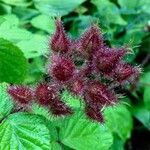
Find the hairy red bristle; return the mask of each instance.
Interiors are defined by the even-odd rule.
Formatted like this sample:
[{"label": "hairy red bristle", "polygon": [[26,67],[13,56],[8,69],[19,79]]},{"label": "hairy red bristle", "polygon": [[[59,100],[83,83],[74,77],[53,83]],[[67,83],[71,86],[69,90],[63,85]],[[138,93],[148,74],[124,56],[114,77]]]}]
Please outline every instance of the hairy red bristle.
[{"label": "hairy red bristle", "polygon": [[81,53],[82,54],[87,58],[89,58],[92,54],[92,52],[96,50],[101,46],[103,45],[103,41],[102,36],[101,36],[99,27],[95,25],[91,26],[82,36],[80,40],[79,38],[77,45],[76,43],[77,47],[76,45],[77,48]]},{"label": "hairy red bristle", "polygon": [[73,94],[78,95],[82,95],[84,89],[84,85],[85,81],[84,80],[76,79],[74,80],[70,83],[69,83],[68,87],[71,92],[73,92]]},{"label": "hairy red bristle", "polygon": [[62,58],[57,59],[59,60],[53,64],[52,64],[51,68],[50,75],[52,75],[53,78],[58,81],[63,81],[61,82],[67,81],[72,78],[75,70],[75,68],[74,64],[71,60],[64,58],[60,57]]},{"label": "hairy red bristle", "polygon": [[119,62],[124,55],[125,55],[126,51],[122,50],[117,50],[108,48],[104,48],[102,49],[98,49],[100,50],[96,51],[95,56],[94,54],[95,59],[93,59],[93,62],[95,66],[98,70],[99,71],[101,72],[99,73],[109,74],[116,67],[118,62]]},{"label": "hairy red bristle", "polygon": [[98,81],[94,81],[89,83],[88,84],[85,91],[84,96],[85,96],[85,100],[89,103],[97,104],[99,106],[108,105],[112,105],[116,100],[116,98],[113,92],[109,90],[107,86],[102,83],[101,83]]},{"label": "hairy red bristle", "polygon": [[64,30],[63,25],[60,19],[57,19],[55,25],[56,23],[56,30],[54,34],[51,39],[50,44],[50,48],[51,46],[52,51],[61,53],[65,53],[69,51],[70,46],[70,42]]},{"label": "hairy red bristle", "polygon": [[137,75],[138,77],[140,72],[138,68],[139,67],[132,66],[129,64],[123,63],[119,63],[116,68],[117,69],[114,69],[113,77],[117,82],[121,84],[122,83],[126,82],[127,80],[127,82],[131,80],[130,79],[132,80],[133,78],[137,78]]},{"label": "hairy red bristle", "polygon": [[57,116],[59,116],[68,115],[73,113],[71,108],[64,103],[64,102],[57,98],[52,102],[54,103],[50,103],[50,109],[52,113],[53,114]]},{"label": "hairy red bristle", "polygon": [[32,89],[28,87],[24,86],[10,86],[8,89],[8,93],[10,94],[14,101],[19,102],[21,104],[27,104],[33,100],[34,99],[34,95]]},{"label": "hairy red bristle", "polygon": [[95,105],[86,105],[85,110],[85,114],[86,112],[87,117],[91,119],[99,122],[102,123],[104,122],[104,118],[103,117],[102,112],[101,112],[99,107]]},{"label": "hairy red bristle", "polygon": [[56,86],[45,84],[47,83],[41,83],[36,87],[35,94],[36,100],[42,105],[50,105],[48,104],[52,103],[53,100],[57,97],[57,93],[55,87]]}]

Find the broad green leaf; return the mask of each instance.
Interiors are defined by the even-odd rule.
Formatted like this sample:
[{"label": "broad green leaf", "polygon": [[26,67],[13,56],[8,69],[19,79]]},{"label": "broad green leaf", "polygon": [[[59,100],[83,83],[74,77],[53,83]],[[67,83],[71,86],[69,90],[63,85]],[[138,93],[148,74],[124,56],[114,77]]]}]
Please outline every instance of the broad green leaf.
[{"label": "broad green leaf", "polygon": [[32,38],[29,40],[23,40],[17,43],[17,45],[23,52],[26,58],[30,58],[37,57],[39,56],[48,54],[48,49],[47,42],[48,44],[48,39],[47,37],[42,35],[34,34]]},{"label": "broad green leaf", "polygon": [[86,0],[41,0],[43,1],[39,0],[33,0],[36,8],[41,12],[47,14],[51,16],[62,16],[66,15],[70,12],[72,11],[85,1]]},{"label": "broad green leaf", "polygon": [[128,109],[123,104],[119,104],[119,105],[113,107],[109,107],[105,109],[104,114],[105,114],[106,124],[113,133],[116,134],[124,141],[128,138],[130,137],[132,128],[133,127],[133,123],[131,115]]},{"label": "broad green leaf", "polygon": [[64,120],[60,120],[60,126],[59,133],[60,141],[65,145],[70,147],[74,149],[81,150],[99,150],[97,149],[104,150],[108,150],[112,143],[113,138],[110,132],[105,125],[102,125],[98,123],[94,122],[93,122],[84,116],[83,113],[79,112],[72,115],[70,117],[66,117]]},{"label": "broad green leaf", "polygon": [[55,27],[54,18],[53,20],[50,16],[46,15],[42,15],[44,14],[40,15],[39,15],[35,17],[31,20],[31,24],[35,27],[39,29],[41,29],[49,33],[53,33],[55,29]]},{"label": "broad green leaf", "polygon": [[16,113],[6,117],[8,118],[4,120],[0,126],[0,150],[51,150],[51,147],[50,140],[51,142],[50,133],[45,123],[46,122],[44,118],[37,115],[34,115],[26,113]]},{"label": "broad green leaf", "polygon": [[5,3],[10,5],[21,6],[28,6],[32,3],[27,1],[29,0],[0,0],[1,1]]},{"label": "broad green leaf", "polygon": [[22,40],[28,40],[32,38],[32,33],[31,33],[28,31],[22,28],[17,27],[19,26],[19,19],[14,15],[5,15],[7,16],[3,16],[5,17],[3,18],[7,20],[3,22],[0,26],[0,37],[3,38],[4,38],[13,42],[16,43]]},{"label": "broad green leaf", "polygon": [[105,20],[105,24],[107,22],[109,23],[122,25],[126,25],[128,23],[121,17],[118,7],[114,4],[112,3],[108,0],[92,0],[92,2],[97,8],[101,17],[102,15],[104,20]]},{"label": "broad green leaf", "polygon": [[133,111],[133,115],[148,129],[150,130],[150,110],[148,110],[145,106],[141,104],[141,105],[134,107]]},{"label": "broad green leaf", "polygon": [[11,43],[11,42],[4,39],[0,38],[0,82],[18,83],[22,82],[25,78],[27,71],[27,61],[20,49],[16,46]]},{"label": "broad green leaf", "polygon": [[13,107],[13,102],[7,92],[7,87],[8,87],[6,83],[2,83],[1,85],[0,83],[0,121],[2,119],[10,113]]}]

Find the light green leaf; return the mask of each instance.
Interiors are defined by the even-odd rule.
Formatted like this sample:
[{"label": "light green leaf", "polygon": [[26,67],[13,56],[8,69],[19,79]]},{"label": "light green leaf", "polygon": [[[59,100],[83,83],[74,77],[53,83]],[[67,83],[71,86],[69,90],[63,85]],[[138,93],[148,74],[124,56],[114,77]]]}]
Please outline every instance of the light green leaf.
[{"label": "light green leaf", "polygon": [[150,130],[150,110],[148,110],[145,106],[141,104],[142,105],[136,106],[133,110],[133,114],[146,128]]},{"label": "light green leaf", "polygon": [[32,3],[27,1],[28,0],[0,0],[1,1],[5,3],[10,5],[21,6],[28,6]]},{"label": "light green leaf", "polygon": [[141,12],[150,13],[149,6],[150,8],[150,1],[148,0],[118,0],[119,5],[124,9],[129,11],[132,10],[136,10],[137,13],[143,13]]},{"label": "light green leaf", "polygon": [[48,108],[38,105],[40,104],[34,103],[32,105],[32,113],[35,114],[43,116],[49,120],[51,120],[51,118]]},{"label": "light green leaf", "polygon": [[112,132],[116,134],[124,141],[128,138],[130,137],[132,128],[133,127],[133,123],[131,115],[128,109],[122,104],[120,104],[114,107],[110,107],[106,108],[104,112],[106,121],[106,124]]},{"label": "light green leaf", "polygon": [[0,121],[2,119],[10,113],[13,107],[13,102],[7,92],[7,84],[6,83],[2,83],[1,85],[0,83]]},{"label": "light green leaf", "polygon": [[61,96],[61,98],[64,102],[65,100],[65,103],[71,107],[76,108],[82,108],[83,106],[83,101],[80,97],[76,96],[69,92],[70,91],[65,90],[65,92],[64,90]]},{"label": "light green leaf", "polygon": [[4,120],[0,126],[0,150],[51,150],[51,146],[50,142],[51,140],[49,131],[46,125],[45,124],[45,119],[42,117],[36,115],[32,115],[27,113],[16,113],[11,115],[5,120]]},{"label": "light green leaf", "polygon": [[55,29],[55,27],[54,18],[53,20],[50,16],[46,15],[42,15],[44,14],[40,15],[39,15],[35,17],[31,20],[31,24],[35,27],[43,30],[49,33],[53,33]]},{"label": "light green leaf", "polygon": [[51,144],[52,148],[52,150],[63,150],[60,144],[56,142],[52,142]]},{"label": "light green leaf", "polygon": [[116,24],[122,25],[126,25],[127,23],[121,16],[119,10],[116,5],[112,3],[108,0],[92,0],[92,2],[97,8],[99,12],[100,16],[103,16],[103,18],[105,21],[106,22]]},{"label": "light green leaf", "polygon": [[32,38],[32,33],[31,33],[28,31],[22,28],[17,27],[19,26],[19,19],[14,15],[5,15],[7,16],[3,16],[5,20],[0,26],[0,37],[3,38],[4,38],[11,41],[12,42],[16,43],[22,40],[28,40]]},{"label": "light green leaf", "polygon": [[43,55],[48,54],[48,48],[47,44],[48,42],[48,38],[45,36],[36,34],[34,35],[33,35],[32,39],[28,40],[24,40],[17,43],[17,45],[23,52],[26,58],[30,58],[37,57]]},{"label": "light green leaf", "polygon": [[70,12],[72,11],[82,3],[86,0],[41,0],[43,1],[39,0],[33,0],[36,8],[41,12],[47,14],[51,16],[62,16],[66,15]]},{"label": "light green leaf", "polygon": [[1,38],[0,39],[0,82],[18,83],[22,82],[24,79],[27,73],[27,61],[20,49],[16,46],[14,45],[10,42]]},{"label": "light green leaf", "polygon": [[105,125],[101,125],[98,123],[92,122],[92,121],[87,119],[81,112],[79,112],[69,117],[64,119],[65,120],[60,120],[60,130],[59,134],[60,140],[63,144],[70,147],[74,149],[81,150],[103,150],[108,150],[112,143],[113,138],[110,132]]}]

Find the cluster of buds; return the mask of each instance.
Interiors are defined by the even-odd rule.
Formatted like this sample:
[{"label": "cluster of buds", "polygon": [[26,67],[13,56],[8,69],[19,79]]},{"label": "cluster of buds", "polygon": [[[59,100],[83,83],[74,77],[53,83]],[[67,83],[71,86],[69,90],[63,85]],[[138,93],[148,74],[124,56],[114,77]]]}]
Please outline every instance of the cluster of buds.
[{"label": "cluster of buds", "polygon": [[29,87],[21,86],[16,86],[14,85],[9,87],[8,92],[13,98],[16,101],[21,104],[29,104],[33,101],[37,102],[41,105],[48,107],[50,109],[51,113],[57,116],[64,115],[68,115],[73,113],[73,109],[66,105],[64,101],[61,98],[60,94],[62,90],[66,89],[73,94],[81,97],[84,101],[85,106],[84,110],[87,117],[93,120],[100,122],[104,122],[103,113],[103,107],[113,105],[118,102],[118,97],[113,87],[119,86],[123,86],[127,83],[134,83],[138,77],[140,72],[139,67],[130,65],[123,61],[123,57],[128,53],[128,49],[124,47],[118,48],[111,48],[105,45],[101,32],[98,26],[94,24],[82,35],[80,39],[74,40],[70,39],[66,34],[62,23],[60,19],[56,19],[56,30],[51,38],[49,43],[50,55],[50,61],[47,72],[51,79],[50,81],[46,82],[39,83],[35,89],[30,89]]}]

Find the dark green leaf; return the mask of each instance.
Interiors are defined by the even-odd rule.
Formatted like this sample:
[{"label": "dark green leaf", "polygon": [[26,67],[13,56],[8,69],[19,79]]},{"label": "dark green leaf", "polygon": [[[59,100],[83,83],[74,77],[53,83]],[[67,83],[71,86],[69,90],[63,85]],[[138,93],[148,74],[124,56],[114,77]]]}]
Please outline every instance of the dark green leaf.
[{"label": "dark green leaf", "polygon": [[134,116],[142,123],[143,123],[143,124],[146,128],[150,130],[150,110],[148,110],[145,106],[141,104],[141,105],[134,107],[133,112]]},{"label": "dark green leaf", "polygon": [[1,38],[0,39],[0,82],[18,83],[22,82],[24,79],[26,75],[27,71],[27,61],[20,49],[16,46],[14,45],[10,42]]}]

